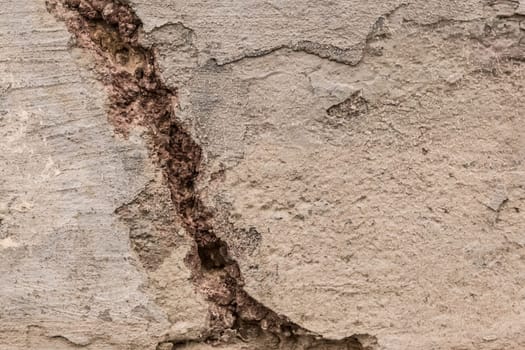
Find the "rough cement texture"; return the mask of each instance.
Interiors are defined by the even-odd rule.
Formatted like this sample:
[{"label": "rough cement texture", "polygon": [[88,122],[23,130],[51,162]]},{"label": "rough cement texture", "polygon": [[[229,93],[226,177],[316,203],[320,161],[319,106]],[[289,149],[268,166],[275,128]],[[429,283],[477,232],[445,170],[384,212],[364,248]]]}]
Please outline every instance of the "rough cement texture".
[{"label": "rough cement texture", "polygon": [[[227,1],[131,0],[128,5],[110,1],[50,1],[47,10],[43,0],[3,1],[1,20],[0,87],[0,270],[4,278],[0,288],[0,349],[373,349],[525,349],[525,143],[524,118],[525,2],[516,0],[440,1],[435,0],[377,1]],[[119,48],[104,51],[104,37]],[[121,92],[136,86],[137,96]],[[122,47],[128,58],[122,63]]]},{"label": "rough cement texture", "polygon": [[[188,239],[180,238],[166,261],[150,277],[135,256],[130,240],[139,229],[135,228],[147,226],[150,233],[156,235],[149,215],[135,216],[132,224],[115,214],[116,210],[134,201],[147,191],[163,193],[166,189],[138,131],[125,139],[115,135],[106,115],[104,90],[91,69],[93,63],[81,50],[70,47],[70,36],[63,24],[56,21],[47,11],[43,1],[4,1],[0,19],[1,65],[0,130],[0,269],[2,280],[0,287],[0,349],[71,349],[80,347],[90,349],[153,349],[160,338],[173,331],[171,337],[184,336],[193,329],[204,328],[207,308],[189,280],[190,273],[183,260],[189,249]],[[159,194],[156,201],[163,201]]]}]

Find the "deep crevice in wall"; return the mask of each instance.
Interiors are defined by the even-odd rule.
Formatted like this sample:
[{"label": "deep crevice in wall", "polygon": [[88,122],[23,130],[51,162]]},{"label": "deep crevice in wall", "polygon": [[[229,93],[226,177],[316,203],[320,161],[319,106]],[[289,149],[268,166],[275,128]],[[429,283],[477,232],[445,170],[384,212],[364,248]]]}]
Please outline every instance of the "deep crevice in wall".
[{"label": "deep crevice in wall", "polygon": [[[202,150],[175,116],[173,106],[176,102],[176,91],[166,86],[160,78],[156,64],[154,48],[143,46],[139,40],[142,24],[129,5],[119,1],[97,0],[50,0],[46,2],[50,12],[65,22],[75,38],[76,45],[90,52],[95,59],[97,73],[106,88],[109,100],[108,115],[117,132],[126,135],[135,126],[141,126],[147,129],[152,142],[152,150],[165,174],[178,219],[195,242],[195,250],[187,258],[196,287],[210,301],[209,332],[199,342],[222,344],[236,341],[249,342],[265,348],[274,347],[285,349],[369,349],[362,344],[363,339],[372,347],[376,339],[367,335],[354,336],[340,340],[323,339],[278,314],[256,301],[243,290],[243,282],[237,262],[230,257],[227,244],[215,235],[211,222],[213,212],[203,205],[196,187],[202,159]],[[163,344],[176,348],[190,347],[193,341],[180,343],[170,342]]]}]

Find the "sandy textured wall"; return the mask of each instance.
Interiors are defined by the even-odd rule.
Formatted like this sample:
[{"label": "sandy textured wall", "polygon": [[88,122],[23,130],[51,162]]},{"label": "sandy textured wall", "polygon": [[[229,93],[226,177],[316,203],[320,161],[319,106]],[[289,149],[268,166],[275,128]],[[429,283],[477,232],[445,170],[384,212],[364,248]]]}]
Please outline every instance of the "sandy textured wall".
[{"label": "sandy textured wall", "polygon": [[525,73],[525,2],[506,0],[277,1],[132,0],[128,2],[104,0],[3,0],[0,15],[0,267],[0,349],[91,349],[350,349],[354,350],[455,349],[525,349]]}]

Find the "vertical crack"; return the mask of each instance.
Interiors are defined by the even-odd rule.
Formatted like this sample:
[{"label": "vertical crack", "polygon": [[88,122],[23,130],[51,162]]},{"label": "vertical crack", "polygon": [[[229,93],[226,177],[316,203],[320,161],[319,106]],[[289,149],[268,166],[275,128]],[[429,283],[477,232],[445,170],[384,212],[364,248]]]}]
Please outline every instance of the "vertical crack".
[{"label": "vertical crack", "polygon": [[[373,345],[376,339],[367,335],[357,335],[340,340],[325,339],[303,328],[259,303],[244,291],[242,278],[238,264],[229,254],[227,244],[215,234],[211,222],[213,212],[205,207],[196,188],[202,157],[202,150],[175,116],[173,107],[176,102],[177,91],[165,85],[160,77],[155,59],[155,48],[143,46],[139,40],[142,24],[140,20],[126,3],[115,0],[47,0],[46,4],[50,12],[65,23],[75,39],[76,45],[90,52],[95,59],[98,76],[105,86],[109,99],[108,116],[116,131],[126,136],[134,126],[141,126],[147,129],[152,141],[152,151],[166,177],[177,216],[195,243],[195,250],[188,255],[186,262],[191,269],[196,287],[210,302],[209,314],[210,332],[200,342],[209,342],[219,344],[230,342],[246,342],[267,348],[278,347],[283,349],[370,349],[362,343]],[[159,344],[159,348],[178,348],[192,345],[192,341],[180,343],[170,342]]]}]

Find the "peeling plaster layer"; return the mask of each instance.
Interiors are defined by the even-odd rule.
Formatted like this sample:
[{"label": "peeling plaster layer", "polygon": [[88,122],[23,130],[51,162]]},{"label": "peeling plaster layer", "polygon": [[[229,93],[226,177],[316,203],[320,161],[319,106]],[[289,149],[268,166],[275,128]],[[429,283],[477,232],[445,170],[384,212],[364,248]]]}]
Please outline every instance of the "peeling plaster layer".
[{"label": "peeling plaster layer", "polygon": [[219,64],[281,47],[295,47],[307,43],[320,48],[332,48],[330,58],[345,62],[354,62],[359,55],[360,47],[378,17],[394,11],[400,7],[406,7],[407,19],[415,19],[423,23],[434,22],[446,16],[459,20],[475,19],[481,15],[481,0],[456,1],[438,2],[440,1],[377,0],[364,2],[360,0],[338,1],[314,1],[310,0],[288,1],[275,0],[255,1],[216,1],[212,2],[201,0],[195,1],[173,0],[169,1],[157,0],[150,1],[132,0],[131,3],[144,23],[145,31],[149,33],[165,26],[178,23],[195,30],[197,39],[196,46],[203,63],[213,57]]},{"label": "peeling plaster layer", "polygon": [[[352,10],[370,14],[367,20],[358,19],[365,31],[354,31],[338,41],[314,13],[322,13],[323,4],[311,4],[310,26],[321,29],[309,31],[294,22],[294,15],[286,28],[279,27],[279,16],[256,14],[270,2],[253,3],[248,17],[239,3],[222,13],[221,3],[198,19],[198,8],[172,2],[162,16],[136,2],[139,13],[152,29],[147,39],[159,45],[160,65],[169,84],[180,84],[178,116],[191,124],[194,136],[203,145],[206,167],[200,185],[208,205],[219,209],[216,226],[240,265],[248,292],[266,305],[316,333],[336,339],[361,331],[378,337],[380,349],[403,349],[407,347],[446,349],[457,347],[468,349],[519,348],[523,345],[523,261],[524,135],[522,131],[523,57],[523,17],[516,15],[517,1],[410,2],[376,10],[373,4],[360,2]],[[346,62],[295,47],[294,43],[309,40],[318,33],[323,33],[318,43],[359,50],[360,60]],[[230,34],[227,27],[238,13],[250,28]],[[245,38],[257,38],[250,47],[243,46]],[[350,12],[335,11],[339,19]],[[169,45],[170,38],[177,38],[176,45]],[[180,63],[180,51],[186,59]]]}]

